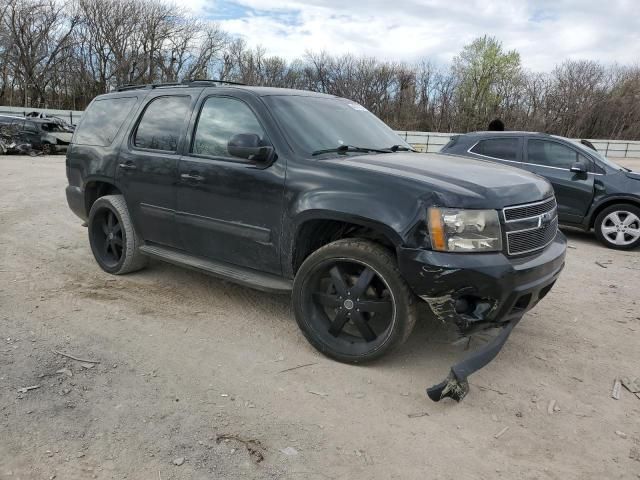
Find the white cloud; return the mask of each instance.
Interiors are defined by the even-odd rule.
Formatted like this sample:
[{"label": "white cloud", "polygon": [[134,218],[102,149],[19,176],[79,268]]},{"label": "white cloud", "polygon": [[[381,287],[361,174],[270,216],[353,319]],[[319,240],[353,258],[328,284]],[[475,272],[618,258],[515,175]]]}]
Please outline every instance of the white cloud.
[{"label": "white cloud", "polygon": [[640,62],[640,32],[637,26],[637,16],[640,10],[637,0],[581,1],[524,0],[516,1],[476,0],[461,2],[445,0],[310,0],[184,0],[183,4],[218,21],[226,31],[246,39],[250,45],[263,45],[269,53],[290,59],[302,56],[306,50],[325,50],[333,54],[350,53],[370,55],[381,59],[409,61],[425,58],[448,63],[466,43],[483,34],[493,35],[500,39],[506,49],[518,49],[525,66],[534,70],[547,70],[566,59],[582,58],[627,64]]}]

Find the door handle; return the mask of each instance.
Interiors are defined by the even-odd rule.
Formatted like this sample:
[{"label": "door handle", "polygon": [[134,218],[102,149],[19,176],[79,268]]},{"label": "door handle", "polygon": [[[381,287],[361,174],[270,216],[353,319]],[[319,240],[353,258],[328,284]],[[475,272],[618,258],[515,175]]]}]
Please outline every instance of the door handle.
[{"label": "door handle", "polygon": [[135,164],[128,162],[130,163],[120,163],[119,166],[120,168],[128,170],[133,170],[137,169],[137,166]]},{"label": "door handle", "polygon": [[190,174],[184,173],[180,175],[180,176],[182,180],[188,181],[203,182],[205,179],[205,177],[197,174]]}]

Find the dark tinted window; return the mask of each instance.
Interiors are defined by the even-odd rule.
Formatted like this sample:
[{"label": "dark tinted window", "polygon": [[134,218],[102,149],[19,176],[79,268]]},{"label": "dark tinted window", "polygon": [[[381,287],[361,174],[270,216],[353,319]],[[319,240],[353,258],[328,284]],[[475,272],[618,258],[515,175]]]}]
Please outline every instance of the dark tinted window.
[{"label": "dark tinted window", "polygon": [[134,139],[134,143],[135,147],[157,150],[172,152],[176,151],[180,133],[186,117],[189,111],[190,97],[184,96],[166,96],[156,98],[148,104],[138,125]]},{"label": "dark tinted window", "polygon": [[397,145],[409,148],[409,145],[377,117],[355,102],[339,98],[289,95],[261,97],[269,106],[295,148],[309,155],[318,150],[330,149],[345,145],[382,149]]},{"label": "dark tinted window", "polygon": [[576,151],[571,148],[559,143],[542,140],[533,140],[529,139],[527,146],[528,158],[527,162],[540,165],[569,169],[578,159],[578,155]]},{"label": "dark tinted window", "polygon": [[130,113],[136,101],[136,97],[128,97],[124,98],[109,98],[94,101],[84,113],[83,113],[80,124],[73,138],[73,143],[83,145],[107,146],[111,144],[117,134],[125,119]]},{"label": "dark tinted window", "polygon": [[252,110],[243,101],[224,97],[210,97],[204,102],[198,121],[194,138],[192,152],[197,154],[215,156],[231,157],[227,149],[227,144],[232,135],[248,133],[257,134],[261,139],[263,144],[269,144],[265,140],[265,135],[263,130]]},{"label": "dark tinted window", "polygon": [[493,139],[481,140],[471,149],[471,152],[495,158],[515,161],[517,158],[517,154],[519,142],[519,138],[497,138]]}]

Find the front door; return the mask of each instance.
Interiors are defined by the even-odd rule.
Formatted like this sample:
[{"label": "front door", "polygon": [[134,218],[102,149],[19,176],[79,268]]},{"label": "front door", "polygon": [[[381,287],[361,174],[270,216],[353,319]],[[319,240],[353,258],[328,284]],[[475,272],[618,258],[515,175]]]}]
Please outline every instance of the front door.
[{"label": "front door", "polygon": [[589,169],[591,162],[576,150],[560,142],[554,140],[527,138],[524,152],[525,156],[523,161],[527,163],[527,169],[546,178],[552,183],[558,204],[558,215],[561,223],[581,223],[591,204],[594,194],[594,179],[592,173],[575,173],[570,171],[571,166],[579,160],[584,162]]},{"label": "front door", "polygon": [[180,242],[175,222],[175,201],[179,150],[183,141],[191,110],[191,105],[195,103],[198,92],[192,94],[176,95],[159,95],[149,101],[139,117],[131,135],[124,139],[120,153],[116,173],[116,182],[123,192],[135,226],[145,241],[179,248]]},{"label": "front door", "polygon": [[198,118],[194,125],[191,143],[179,163],[179,183],[177,189],[177,217],[182,243],[186,251],[198,256],[276,274],[281,274],[280,257],[279,253],[285,166],[282,158],[267,166],[232,156],[227,149],[228,140],[235,134],[258,134],[263,145],[270,145],[270,140],[255,110],[241,99],[219,95],[206,97],[202,101]]}]

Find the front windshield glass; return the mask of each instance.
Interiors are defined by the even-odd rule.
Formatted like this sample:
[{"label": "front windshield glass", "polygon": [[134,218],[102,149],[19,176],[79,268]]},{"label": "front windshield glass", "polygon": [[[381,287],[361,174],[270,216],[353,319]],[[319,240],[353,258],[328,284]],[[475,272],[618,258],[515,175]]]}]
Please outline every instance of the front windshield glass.
[{"label": "front windshield glass", "polygon": [[318,151],[338,148],[345,145],[369,149],[388,149],[393,146],[398,145],[407,149],[412,148],[378,118],[357,103],[341,98],[284,95],[263,97],[271,109],[295,149],[309,156]]},{"label": "front windshield glass", "polygon": [[573,144],[577,146],[580,150],[584,152],[589,153],[595,156],[603,163],[610,168],[616,170],[624,170],[623,167],[610,160],[604,155],[598,151],[590,148],[584,145],[578,141],[570,140]]}]

